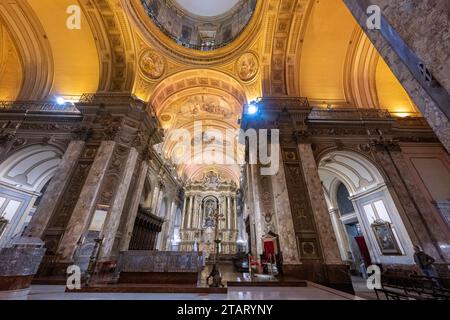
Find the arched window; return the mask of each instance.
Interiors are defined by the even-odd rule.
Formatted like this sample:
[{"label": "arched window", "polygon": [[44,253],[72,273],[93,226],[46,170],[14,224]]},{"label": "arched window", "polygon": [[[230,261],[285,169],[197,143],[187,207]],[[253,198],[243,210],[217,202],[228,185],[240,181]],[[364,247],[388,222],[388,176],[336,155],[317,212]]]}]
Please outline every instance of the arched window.
[{"label": "arched window", "polygon": [[341,215],[345,215],[348,214],[353,213],[356,211],[355,210],[352,203],[349,199],[350,195],[348,190],[343,183],[340,183],[337,189],[337,201],[338,205]]}]

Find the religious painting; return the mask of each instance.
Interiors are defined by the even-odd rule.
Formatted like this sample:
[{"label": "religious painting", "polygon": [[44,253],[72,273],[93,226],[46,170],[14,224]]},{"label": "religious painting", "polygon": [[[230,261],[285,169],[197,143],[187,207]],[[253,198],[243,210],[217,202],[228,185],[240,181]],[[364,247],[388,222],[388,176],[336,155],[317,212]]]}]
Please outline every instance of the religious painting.
[{"label": "religious painting", "polygon": [[0,217],[0,238],[1,236],[2,235],[4,230],[5,230],[8,223],[8,220],[2,217]]},{"label": "religious painting", "polygon": [[377,241],[381,251],[383,255],[402,255],[401,251],[394,234],[390,223],[382,220],[377,220],[371,225]]}]

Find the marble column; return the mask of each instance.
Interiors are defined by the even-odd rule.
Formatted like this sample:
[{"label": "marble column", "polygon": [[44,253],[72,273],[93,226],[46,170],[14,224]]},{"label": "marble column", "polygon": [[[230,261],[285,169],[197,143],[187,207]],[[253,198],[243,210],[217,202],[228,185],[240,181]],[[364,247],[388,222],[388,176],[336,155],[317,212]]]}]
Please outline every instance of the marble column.
[{"label": "marble column", "polygon": [[236,198],[234,195],[232,198],[232,203],[233,203],[232,207],[233,215],[233,228],[236,232],[238,230],[237,215],[237,203]]},{"label": "marble column", "polygon": [[121,180],[117,190],[115,196],[112,206],[109,211],[105,224],[101,233],[101,238],[103,238],[100,254],[100,260],[110,260],[117,233],[121,220],[122,214],[126,214],[124,208],[125,203],[137,162],[138,154],[137,150],[135,148],[131,148],[125,166],[124,171],[122,174]]},{"label": "marble column", "polygon": [[174,227],[176,216],[177,204],[175,200],[171,202],[170,211],[169,217],[166,223],[167,225],[167,231],[163,235],[165,242],[164,240],[163,246],[164,246],[162,250],[169,251],[171,251],[171,248],[174,231]]},{"label": "marble column", "polygon": [[203,212],[202,211],[202,203],[201,203],[202,201],[201,196],[198,201],[198,228],[201,229],[202,229],[203,225],[202,216]]},{"label": "marble column", "polygon": [[[288,190],[286,182],[285,170],[280,169],[272,179],[272,185],[273,187],[275,210],[280,244],[284,262],[287,265],[296,265],[300,264],[299,251],[292,214]],[[280,159],[282,159],[281,152],[280,153]]]},{"label": "marble column", "polygon": [[346,235],[342,221],[340,219],[340,213],[338,209],[333,209],[329,211],[329,212],[333,227],[334,230],[336,235],[336,238],[341,255],[341,259],[344,261],[348,261],[348,253],[350,250],[350,246],[347,235]]},{"label": "marble column", "polygon": [[339,250],[329,214],[317,166],[312,149],[310,144],[304,144],[300,143],[298,147],[305,180],[307,187],[311,204],[312,210],[314,216],[321,245],[323,257],[326,264],[342,264]]},{"label": "marble column", "polygon": [[194,196],[190,195],[192,196],[189,196],[189,201],[188,216],[188,220],[187,229],[191,229],[192,228],[193,212],[193,206]]},{"label": "marble column", "polygon": [[232,229],[231,224],[231,200],[230,196],[228,196],[226,197],[227,203],[227,212],[226,217],[227,224],[226,228],[228,229]]},{"label": "marble column", "polygon": [[70,219],[68,225],[60,243],[57,253],[61,262],[72,262],[73,256],[78,242],[89,226],[90,220],[95,208],[97,198],[106,173],[112,158],[116,143],[112,141],[105,141],[102,142],[95,159],[92,165]]},{"label": "marble column", "polygon": [[181,221],[181,229],[185,229],[186,226],[185,225],[187,219],[186,218],[186,214],[188,198],[187,199],[186,195],[183,203],[183,207]]},{"label": "marble column", "polygon": [[450,260],[449,237],[449,231],[444,229],[431,212],[428,202],[422,193],[417,187],[414,179],[399,148],[387,146],[379,146],[374,153],[378,163],[382,166],[388,177],[390,184],[389,188],[396,192],[391,192],[392,197],[397,200],[400,215],[407,231],[413,243],[421,246],[423,250],[436,259],[448,262]]},{"label": "marble column", "polygon": [[164,214],[166,213],[162,213],[160,212],[162,205],[164,194],[162,189],[160,188],[159,188],[157,200],[157,203],[155,207],[155,212],[154,210],[153,214],[159,217],[164,218]]},{"label": "marble column", "polygon": [[135,189],[129,192],[133,192],[133,195],[125,224],[123,237],[121,241],[120,250],[123,251],[127,251],[130,246],[130,242],[133,232],[133,228],[134,228],[142,193],[144,188],[144,186],[148,171],[148,165],[146,162],[142,162],[136,184],[134,188]]},{"label": "marble column", "polygon": [[70,180],[72,173],[83,150],[85,145],[85,141],[72,141],[69,145],[45,193],[24,234],[27,237],[33,237],[42,238],[48,224],[55,211],[60,199],[62,196],[66,187]]},{"label": "marble column", "polygon": [[197,196],[194,196],[193,215],[192,224],[191,228],[194,229],[198,229],[198,200]]},{"label": "marble column", "polygon": [[160,190],[159,180],[158,182],[157,180],[157,184],[155,187],[153,191],[151,207],[152,211],[153,214],[157,215],[157,209],[158,201]]},{"label": "marble column", "polygon": [[262,238],[264,234],[264,225],[262,212],[260,204],[260,196],[259,189],[257,185],[258,177],[259,173],[259,169],[258,165],[249,165],[252,183],[252,195],[254,207],[254,214],[250,216],[253,223],[251,227],[254,236],[252,240],[252,246],[255,248],[252,248],[252,254],[257,257],[263,253]]}]

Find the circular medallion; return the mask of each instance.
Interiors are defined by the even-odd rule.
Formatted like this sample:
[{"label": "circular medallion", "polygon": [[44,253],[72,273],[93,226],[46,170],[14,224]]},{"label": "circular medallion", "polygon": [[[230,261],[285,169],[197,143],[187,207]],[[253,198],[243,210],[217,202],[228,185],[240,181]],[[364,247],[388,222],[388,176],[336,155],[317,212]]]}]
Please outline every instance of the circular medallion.
[{"label": "circular medallion", "polygon": [[161,116],[161,120],[164,122],[170,122],[172,120],[172,116],[168,114],[165,114]]},{"label": "circular medallion", "polygon": [[237,71],[239,76],[241,80],[245,81],[249,81],[253,79],[257,74],[259,69],[259,64],[258,59],[255,54],[249,52],[244,54],[238,59],[238,60],[236,64]]},{"label": "circular medallion", "polygon": [[154,51],[150,50],[146,50],[141,56],[140,63],[140,68],[143,74],[148,77],[152,79],[157,79],[161,77],[164,73],[165,69],[165,62],[164,58]]}]

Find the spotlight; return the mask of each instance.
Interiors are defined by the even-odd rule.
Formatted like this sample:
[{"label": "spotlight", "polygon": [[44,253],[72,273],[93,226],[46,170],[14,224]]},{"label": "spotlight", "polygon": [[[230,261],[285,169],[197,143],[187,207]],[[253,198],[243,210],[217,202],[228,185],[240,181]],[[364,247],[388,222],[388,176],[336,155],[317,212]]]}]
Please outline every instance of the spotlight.
[{"label": "spotlight", "polygon": [[253,115],[257,113],[258,111],[258,107],[254,104],[249,104],[247,109],[247,113],[250,115]]},{"label": "spotlight", "polygon": [[57,104],[62,106],[63,105],[66,103],[65,99],[62,97],[58,97],[57,96],[56,101]]}]

